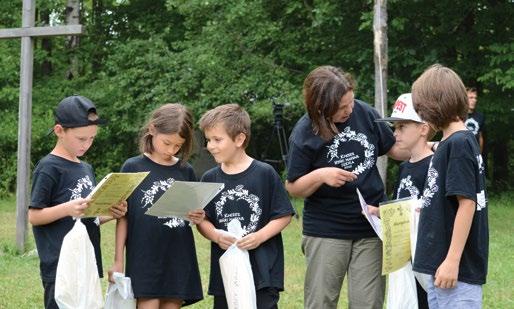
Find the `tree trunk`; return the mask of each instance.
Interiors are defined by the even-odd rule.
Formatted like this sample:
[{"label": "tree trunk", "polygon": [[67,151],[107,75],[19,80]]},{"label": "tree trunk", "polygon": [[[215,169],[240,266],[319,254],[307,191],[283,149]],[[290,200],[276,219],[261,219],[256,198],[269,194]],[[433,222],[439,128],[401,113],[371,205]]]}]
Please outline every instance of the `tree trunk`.
[{"label": "tree trunk", "polygon": [[[41,72],[42,76],[49,76],[52,72],[52,62],[50,61],[52,52],[52,42],[50,38],[44,37],[41,40],[41,48],[46,54],[41,64]],[[46,9],[44,10],[40,10],[39,15],[41,21],[44,26],[50,25],[50,10]]]},{"label": "tree trunk", "polygon": [[[387,0],[374,0],[374,17],[373,21],[374,41],[374,54],[375,76],[375,108],[383,118],[386,112],[387,92],[387,66],[388,62],[387,51]],[[378,157],[377,166],[385,186],[387,177],[387,156]]]},{"label": "tree trunk", "polygon": [[[66,79],[72,79],[78,75],[78,59],[76,55],[74,55],[74,50],[78,47],[79,43],[79,36],[68,36],[68,46],[70,66],[66,74]],[[76,25],[80,24],[80,0],[67,0],[66,11],[66,25]]]},{"label": "tree trunk", "polygon": [[94,41],[98,47],[93,52],[94,54],[92,58],[92,71],[96,72],[100,71],[103,61],[104,57],[104,52],[102,49],[102,45],[105,41],[106,37],[104,34],[105,31],[103,14],[104,10],[104,0],[92,0],[92,32],[95,36]]}]

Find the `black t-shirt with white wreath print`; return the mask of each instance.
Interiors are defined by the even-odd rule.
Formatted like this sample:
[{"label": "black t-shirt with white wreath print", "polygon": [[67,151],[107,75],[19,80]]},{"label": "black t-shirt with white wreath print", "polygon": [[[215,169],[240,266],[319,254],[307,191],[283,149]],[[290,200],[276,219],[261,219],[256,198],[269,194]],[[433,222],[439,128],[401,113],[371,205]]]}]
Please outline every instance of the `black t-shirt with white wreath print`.
[{"label": "black t-shirt with white wreath print", "polygon": [[[289,199],[282,182],[274,169],[269,165],[254,159],[250,165],[244,172],[229,175],[223,172],[220,167],[216,167],[206,172],[202,178],[201,182],[213,182],[224,183],[224,188],[205,208],[207,218],[214,225],[216,229],[227,230],[228,223],[233,219],[239,220],[246,235],[258,231],[272,220],[285,216],[290,216],[294,214],[294,210]],[[280,233],[249,252],[256,290],[270,286],[283,291],[284,285],[284,257],[282,237]],[[219,259],[224,252],[216,243],[211,242],[211,264],[209,288],[208,292],[212,295],[224,295],[224,290],[219,263]]]},{"label": "black t-shirt with white wreath print", "polygon": [[[47,208],[80,198],[86,198],[96,184],[93,168],[85,162],[74,162],[52,154],[48,154],[39,161],[35,168],[33,176],[30,208],[37,209]],[[32,227],[40,261],[40,269],[42,280],[46,282],[54,282],[59,257],[64,236],[73,228],[74,222],[72,216],[67,216],[50,223]],[[86,227],[89,237],[94,248],[99,276],[103,278],[102,260],[100,246],[100,234],[99,221],[95,218],[81,218],[82,222]]]},{"label": "black t-shirt with white wreath print", "polygon": [[410,197],[416,198],[420,197],[424,187],[426,181],[429,165],[432,159],[432,155],[430,155],[416,162],[412,162],[406,161],[401,163],[399,169],[398,181],[395,186],[394,193],[394,199],[398,199]]},{"label": "black t-shirt with white wreath print", "polygon": [[194,240],[192,230],[188,222],[176,217],[157,217],[144,214],[175,181],[196,181],[196,177],[190,164],[184,164],[180,161],[171,166],[162,165],[155,162],[143,155],[127,159],[121,169],[122,172],[150,172],[128,199],[128,211],[126,216],[128,223],[126,246],[126,274],[131,280],[135,297],[152,298],[175,298],[184,300],[186,305],[194,303],[202,299],[202,290]]},{"label": "black t-shirt with white wreath print", "polygon": [[375,122],[380,116],[376,111],[364,102],[355,99],[353,112],[348,120],[343,123],[335,123],[339,133],[327,142],[313,132],[312,121],[307,114],[300,119],[295,126],[289,140],[288,174],[286,179],[291,182],[319,168],[336,167],[352,172],[357,175],[357,179],[337,188],[323,184],[311,195],[305,198],[303,214],[303,234],[308,236],[341,239],[357,239],[377,236],[363,215],[356,191],[357,187],[368,204],[377,205],[386,199],[384,187],[376,164],[378,156],[386,154],[391,148],[395,142],[392,130],[388,125],[382,122]]},{"label": "black t-shirt with white wreath print", "polygon": [[429,168],[428,175],[421,199],[422,203],[417,240],[416,254],[413,269],[419,272],[433,275],[446,257],[452,240],[455,220],[459,206],[457,195],[472,200],[476,203],[470,231],[463,251],[459,266],[458,280],[464,282],[472,284],[484,284],[486,280],[488,257],[488,211],[485,187],[485,180],[484,165],[478,144],[472,132],[465,130],[454,133],[440,143],[434,155]]}]

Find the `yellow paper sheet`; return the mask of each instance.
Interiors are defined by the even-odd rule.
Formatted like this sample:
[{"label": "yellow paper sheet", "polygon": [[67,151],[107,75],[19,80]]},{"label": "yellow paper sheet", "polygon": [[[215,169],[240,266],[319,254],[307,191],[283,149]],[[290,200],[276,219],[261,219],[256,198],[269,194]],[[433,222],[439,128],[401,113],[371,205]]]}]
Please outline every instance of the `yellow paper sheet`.
[{"label": "yellow paper sheet", "polygon": [[120,202],[126,200],[134,190],[150,172],[140,172],[138,173],[111,173],[105,176],[102,180],[93,190],[88,197],[92,200],[85,212],[85,217],[92,217],[104,215],[108,216],[111,215],[109,209]]},{"label": "yellow paper sheet", "polygon": [[395,271],[403,267],[411,259],[410,238],[410,219],[411,203],[415,200],[411,199],[402,199],[400,200],[391,201],[380,205],[380,212],[382,228],[383,252],[383,257],[382,274],[384,275]]}]

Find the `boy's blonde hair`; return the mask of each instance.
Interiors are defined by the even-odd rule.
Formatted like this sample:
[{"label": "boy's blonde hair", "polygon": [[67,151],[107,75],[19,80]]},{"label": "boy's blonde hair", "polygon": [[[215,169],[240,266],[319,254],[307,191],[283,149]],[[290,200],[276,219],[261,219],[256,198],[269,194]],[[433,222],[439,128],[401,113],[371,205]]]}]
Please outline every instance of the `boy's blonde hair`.
[{"label": "boy's blonde hair", "polygon": [[187,161],[191,155],[193,142],[193,118],[190,110],[181,104],[175,103],[171,104],[166,104],[153,111],[150,118],[140,132],[139,148],[142,153],[151,153],[154,151],[153,142],[152,143],[153,137],[151,130],[159,134],[177,134],[185,140],[179,152],[181,153],[183,162]]},{"label": "boy's blonde hair", "polygon": [[423,120],[433,125],[438,130],[444,129],[452,122],[458,120],[465,121],[467,117],[468,107],[468,100],[465,86],[459,76],[452,70],[439,64],[431,65],[413,84],[412,89],[412,97],[415,110]]},{"label": "boy's blonde hair", "polygon": [[221,123],[229,136],[233,141],[239,134],[243,133],[246,137],[243,143],[243,148],[247,147],[249,143],[251,134],[251,122],[249,114],[242,107],[237,104],[224,104],[216,107],[203,114],[199,122],[199,126],[202,131],[212,128]]}]

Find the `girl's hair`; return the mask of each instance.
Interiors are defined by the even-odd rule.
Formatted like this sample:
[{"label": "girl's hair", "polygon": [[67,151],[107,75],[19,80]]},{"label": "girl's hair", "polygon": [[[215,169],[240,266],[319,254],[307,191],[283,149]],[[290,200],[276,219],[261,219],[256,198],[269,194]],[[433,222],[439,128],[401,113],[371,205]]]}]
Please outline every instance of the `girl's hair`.
[{"label": "girl's hair", "polygon": [[190,110],[181,104],[174,103],[172,104],[166,104],[153,111],[150,118],[140,132],[139,148],[142,153],[146,152],[151,154],[154,150],[153,144],[152,142],[153,136],[151,131],[158,134],[177,134],[185,140],[179,152],[181,154],[183,162],[187,161],[191,155],[193,143],[193,136],[194,132],[193,127],[193,118]]},{"label": "girl's hair", "polygon": [[459,76],[452,70],[439,64],[436,64],[429,67],[412,85],[412,96],[414,107],[416,111],[422,119],[433,125],[438,130],[444,129],[452,122],[459,120],[465,121],[467,117],[468,107],[468,100],[465,86]]},{"label": "girl's hair", "polygon": [[199,126],[202,131],[212,128],[217,125],[222,124],[227,134],[234,141],[238,134],[243,133],[246,137],[242,147],[246,148],[249,144],[251,133],[251,120],[249,115],[244,108],[236,104],[224,104],[210,110],[203,114],[199,122]]},{"label": "girl's hair", "polygon": [[312,123],[314,133],[322,137],[323,139],[328,140],[338,133],[338,131],[332,119],[333,115],[338,111],[342,97],[348,92],[354,90],[356,84],[350,74],[345,72],[339,68],[331,66],[321,66],[309,73],[304,82],[303,89],[304,103]]}]

